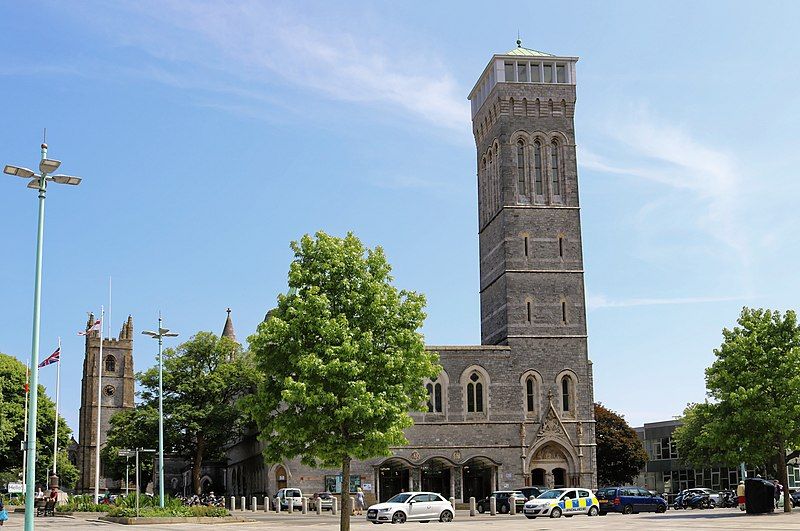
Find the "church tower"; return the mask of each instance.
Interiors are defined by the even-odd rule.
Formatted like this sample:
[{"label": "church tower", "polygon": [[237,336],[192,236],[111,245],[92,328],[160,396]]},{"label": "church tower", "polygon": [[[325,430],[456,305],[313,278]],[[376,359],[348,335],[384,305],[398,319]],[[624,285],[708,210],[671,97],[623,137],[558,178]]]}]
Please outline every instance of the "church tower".
[{"label": "church tower", "polygon": [[[133,322],[129,315],[117,338],[103,338],[102,383],[102,394],[100,422],[100,447],[104,446],[110,426],[110,419],[114,414],[134,407]],[[78,462],[79,476],[77,488],[78,492],[94,490],[95,482],[95,455],[98,406],[97,402],[98,384],[98,361],[102,331],[91,331],[86,336],[79,418]],[[112,488],[111,481],[104,478],[101,463],[100,480],[100,489]],[[95,317],[90,314],[87,329],[95,322]]]},{"label": "church tower", "polygon": [[[556,56],[523,47],[518,39],[516,49],[493,56],[469,96],[477,151],[480,269],[481,333],[482,345],[509,345],[519,366],[531,368],[526,395],[542,386],[543,408],[542,426],[548,426],[548,415],[559,419],[578,458],[571,480],[564,484],[596,485],[594,438],[592,363],[588,360],[582,251],[574,123],[576,96],[576,57]],[[535,409],[528,397],[528,409]],[[561,482],[551,479],[540,484]]]}]

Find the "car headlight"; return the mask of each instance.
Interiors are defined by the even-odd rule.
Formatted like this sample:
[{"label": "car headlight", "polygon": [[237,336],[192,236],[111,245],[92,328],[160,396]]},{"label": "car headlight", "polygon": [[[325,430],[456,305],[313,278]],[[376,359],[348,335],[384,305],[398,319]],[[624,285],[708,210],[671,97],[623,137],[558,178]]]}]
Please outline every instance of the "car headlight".
[{"label": "car headlight", "polygon": [[391,508],[383,508],[379,509],[379,512],[388,512],[392,510]]}]

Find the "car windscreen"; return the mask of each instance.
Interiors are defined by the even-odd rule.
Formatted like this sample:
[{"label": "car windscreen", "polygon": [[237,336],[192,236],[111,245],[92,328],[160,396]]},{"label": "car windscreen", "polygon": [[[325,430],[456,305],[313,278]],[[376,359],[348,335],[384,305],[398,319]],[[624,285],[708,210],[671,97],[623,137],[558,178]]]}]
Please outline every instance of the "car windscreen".
[{"label": "car windscreen", "polygon": [[400,493],[391,498],[386,502],[389,503],[404,503],[408,500],[411,495],[407,493]]},{"label": "car windscreen", "polygon": [[546,492],[537,497],[537,499],[554,499],[558,498],[562,493],[563,495],[563,491],[559,490],[550,490]]},{"label": "car windscreen", "polygon": [[616,489],[614,488],[607,488],[603,489],[599,489],[597,492],[597,497],[602,498],[610,498],[615,497],[616,493]]}]

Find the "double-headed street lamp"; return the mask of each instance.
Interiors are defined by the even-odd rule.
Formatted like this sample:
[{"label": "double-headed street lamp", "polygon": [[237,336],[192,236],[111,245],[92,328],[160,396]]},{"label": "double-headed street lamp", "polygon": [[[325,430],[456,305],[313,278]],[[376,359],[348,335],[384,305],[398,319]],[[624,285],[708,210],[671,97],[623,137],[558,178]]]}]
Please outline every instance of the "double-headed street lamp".
[{"label": "double-headed street lamp", "polygon": [[30,397],[27,415],[28,421],[26,439],[24,443],[26,454],[25,522],[24,527],[25,531],[34,531],[34,493],[35,483],[37,408],[38,392],[38,365],[39,349],[42,261],[45,199],[47,183],[52,181],[59,184],[78,185],[82,178],[62,174],[50,175],[57,170],[62,162],[47,158],[47,146],[44,142],[41,146],[40,175],[27,168],[10,165],[4,166],[4,173],[30,180],[27,187],[38,190],[39,194],[38,224],[35,273],[34,304],[32,339],[30,387]]},{"label": "double-headed street lamp", "polygon": [[159,385],[159,433],[158,466],[159,490],[159,504],[162,509],[165,503],[164,490],[164,445],[163,422],[163,368],[162,343],[164,337],[178,337],[177,333],[171,332],[167,329],[162,327],[162,319],[159,312],[158,325],[158,332],[147,331],[143,331],[142,334],[149,336],[158,340]]}]

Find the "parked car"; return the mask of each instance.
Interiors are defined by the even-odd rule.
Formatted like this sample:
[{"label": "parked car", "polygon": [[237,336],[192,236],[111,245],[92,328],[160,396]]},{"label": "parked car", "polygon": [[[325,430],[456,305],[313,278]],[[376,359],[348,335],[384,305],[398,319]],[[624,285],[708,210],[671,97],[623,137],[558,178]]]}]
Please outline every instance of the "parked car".
[{"label": "parked car", "polygon": [[432,520],[437,520],[441,522],[452,522],[455,512],[453,506],[439,494],[428,492],[410,492],[397,494],[385,502],[370,506],[367,511],[366,519],[375,524],[389,523],[398,524],[410,521],[428,522]]},{"label": "parked car", "polygon": [[532,497],[535,498],[539,496],[547,490],[550,490],[546,487],[542,486],[530,486],[526,487],[521,487],[515,490],[520,492],[524,495],[526,500],[530,500]]},{"label": "parked car", "polygon": [[512,498],[515,504],[515,509],[521,511],[527,499],[523,493],[519,491],[495,491],[489,496],[478,501],[476,505],[478,512],[482,514],[490,510],[490,500],[493,496],[496,500],[496,510],[498,513],[505,514],[510,512],[510,506]]},{"label": "parked car", "polygon": [[569,517],[578,514],[585,514],[589,516],[595,516],[599,514],[599,507],[598,500],[589,489],[571,488],[567,489],[550,489],[535,499],[524,503],[523,513],[527,518],[532,519],[541,516],[548,516],[552,518],[558,518],[563,515]]},{"label": "parked car", "polygon": [[315,508],[319,503],[322,510],[332,510],[333,504],[333,496],[330,492],[324,491],[326,492],[319,492],[314,494],[312,499]]},{"label": "parked car", "polygon": [[796,491],[790,493],[791,500],[794,507],[800,506],[800,490],[796,490]]},{"label": "parked car", "polygon": [[626,514],[651,511],[662,513],[666,511],[667,507],[667,502],[661,497],[652,493],[645,489],[635,486],[622,486],[620,487],[606,487],[598,489],[596,494],[599,504],[599,514],[604,515],[610,512],[619,512]]},{"label": "parked car", "polygon": [[276,505],[280,503],[281,510],[288,510],[289,503],[292,503],[293,508],[302,508],[302,502],[303,496],[302,491],[298,488],[283,488],[278,491],[274,497]]}]

